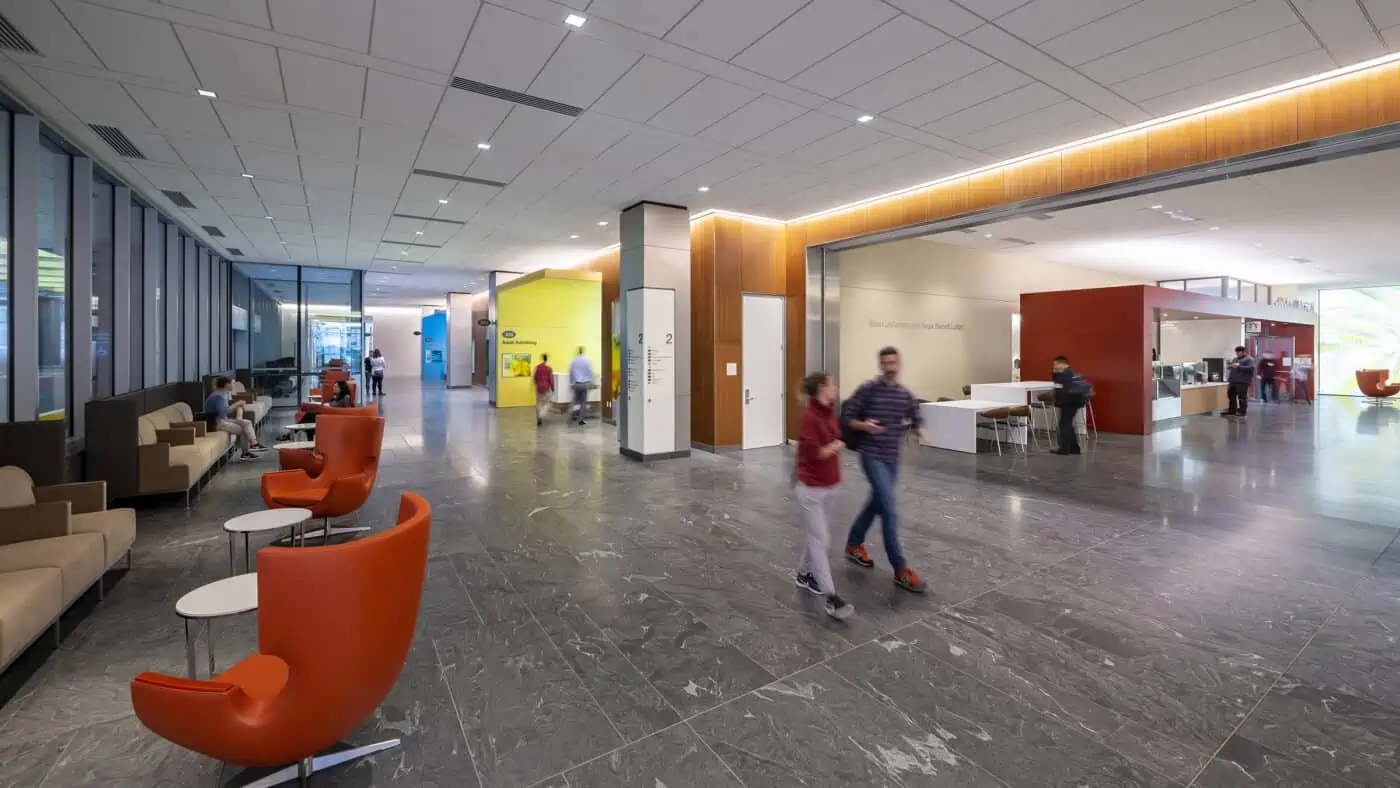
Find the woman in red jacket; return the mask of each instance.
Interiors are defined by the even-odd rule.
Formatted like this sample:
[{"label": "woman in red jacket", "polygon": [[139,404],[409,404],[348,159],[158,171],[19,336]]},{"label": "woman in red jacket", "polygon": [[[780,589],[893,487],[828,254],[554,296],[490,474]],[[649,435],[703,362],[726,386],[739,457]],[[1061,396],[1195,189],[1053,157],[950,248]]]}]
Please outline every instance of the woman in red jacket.
[{"label": "woman in red jacket", "polygon": [[834,409],[836,387],[831,375],[825,372],[813,372],[803,379],[803,390],[809,400],[809,406],[802,416],[798,437],[796,472],[796,498],[801,509],[805,540],[796,575],[796,586],[825,597],[825,611],[834,618],[844,620],[854,613],[854,607],[836,595],[829,562],[829,516],[834,505],[841,474],[839,454],[843,447]]}]

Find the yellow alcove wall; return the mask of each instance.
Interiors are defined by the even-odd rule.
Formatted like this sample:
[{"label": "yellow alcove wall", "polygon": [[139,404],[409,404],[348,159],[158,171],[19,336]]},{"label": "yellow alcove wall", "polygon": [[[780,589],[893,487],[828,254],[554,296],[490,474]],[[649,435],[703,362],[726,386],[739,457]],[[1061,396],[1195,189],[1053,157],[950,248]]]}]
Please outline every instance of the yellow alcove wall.
[{"label": "yellow alcove wall", "polygon": [[[536,400],[532,372],[546,353],[555,372],[566,372],[579,347],[583,346],[597,376],[601,375],[604,348],[598,346],[602,330],[601,295],[601,274],[589,271],[563,270],[542,270],[512,281],[498,289],[496,337],[498,352],[496,404],[500,408],[533,406]],[[516,356],[528,354],[528,362]]]}]

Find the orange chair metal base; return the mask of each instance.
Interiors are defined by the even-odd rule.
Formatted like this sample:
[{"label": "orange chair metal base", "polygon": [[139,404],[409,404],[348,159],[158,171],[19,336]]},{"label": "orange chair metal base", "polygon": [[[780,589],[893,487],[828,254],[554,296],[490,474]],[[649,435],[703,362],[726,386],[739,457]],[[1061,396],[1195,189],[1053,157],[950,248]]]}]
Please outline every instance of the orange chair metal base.
[{"label": "orange chair metal base", "polygon": [[287,767],[246,785],[244,788],[271,788],[297,780],[301,786],[306,786],[311,775],[360,758],[397,747],[401,744],[401,739],[391,739],[372,744],[304,759],[296,765]]}]

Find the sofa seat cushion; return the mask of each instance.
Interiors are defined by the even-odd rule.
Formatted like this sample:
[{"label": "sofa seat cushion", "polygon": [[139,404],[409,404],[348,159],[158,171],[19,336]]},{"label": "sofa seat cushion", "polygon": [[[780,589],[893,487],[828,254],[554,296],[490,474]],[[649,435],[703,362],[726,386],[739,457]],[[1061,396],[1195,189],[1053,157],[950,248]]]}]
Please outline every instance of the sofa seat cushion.
[{"label": "sofa seat cushion", "polygon": [[50,566],[32,569],[0,572],[0,667],[8,664],[30,643],[61,614],[63,607],[63,586],[61,571]]},{"label": "sofa seat cushion", "polygon": [[33,481],[27,472],[16,466],[2,466],[0,470],[0,508],[7,508],[33,505],[36,501],[33,490]]},{"label": "sofa seat cushion", "polygon": [[47,568],[57,568],[62,576],[62,605],[65,609],[99,578],[105,570],[105,545],[102,535],[87,533],[24,541],[0,546],[0,572]]},{"label": "sofa seat cushion", "polygon": [[116,564],[129,550],[134,542],[136,534],[136,521],[135,510],[130,508],[120,508],[103,511],[72,515],[70,521],[72,532],[76,534],[96,534],[103,537],[105,548],[104,566],[109,568]]},{"label": "sofa seat cushion", "polygon": [[187,488],[192,487],[203,474],[210,464],[206,457],[202,453],[198,446],[190,445],[186,446],[174,446],[170,448],[170,462],[172,466],[181,466],[185,468],[187,476],[185,484]]},{"label": "sofa seat cushion", "polygon": [[194,444],[200,451],[201,456],[210,463],[216,462],[227,449],[229,444],[228,435],[220,431],[215,431],[215,433],[196,438]]}]

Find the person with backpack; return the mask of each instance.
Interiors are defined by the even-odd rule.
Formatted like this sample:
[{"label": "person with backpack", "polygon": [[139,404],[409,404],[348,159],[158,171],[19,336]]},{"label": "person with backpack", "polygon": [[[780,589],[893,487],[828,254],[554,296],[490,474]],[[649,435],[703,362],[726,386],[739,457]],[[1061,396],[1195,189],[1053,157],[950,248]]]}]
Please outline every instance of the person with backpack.
[{"label": "person with backpack", "polygon": [[1052,362],[1053,373],[1052,379],[1055,384],[1054,403],[1059,412],[1059,447],[1051,453],[1062,455],[1077,455],[1082,453],[1078,443],[1076,421],[1077,414],[1087,403],[1091,395],[1091,386],[1083,377],[1071,367],[1066,356],[1061,355],[1054,358]]},{"label": "person with backpack", "polygon": [[854,607],[837,595],[831,573],[829,557],[829,517],[834,507],[841,471],[839,454],[844,447],[834,410],[836,387],[832,376],[826,372],[814,372],[803,378],[802,389],[808,400],[808,407],[802,416],[797,441],[797,458],[795,472],[796,499],[802,511],[804,542],[798,565],[795,581],[798,587],[825,598],[825,612],[836,620],[844,620],[854,613]]},{"label": "person with backpack", "polygon": [[844,554],[849,561],[866,568],[875,566],[863,544],[876,515],[881,519],[883,541],[887,556],[894,571],[894,584],[908,591],[923,594],[927,585],[906,563],[899,544],[894,489],[903,437],[912,425],[924,434],[917,401],[910,391],[899,383],[900,357],[897,348],[885,347],[878,354],[881,374],[860,386],[843,407],[841,415],[842,438],[847,447],[859,451],[862,468],[871,486],[870,498],[851,526]]}]

